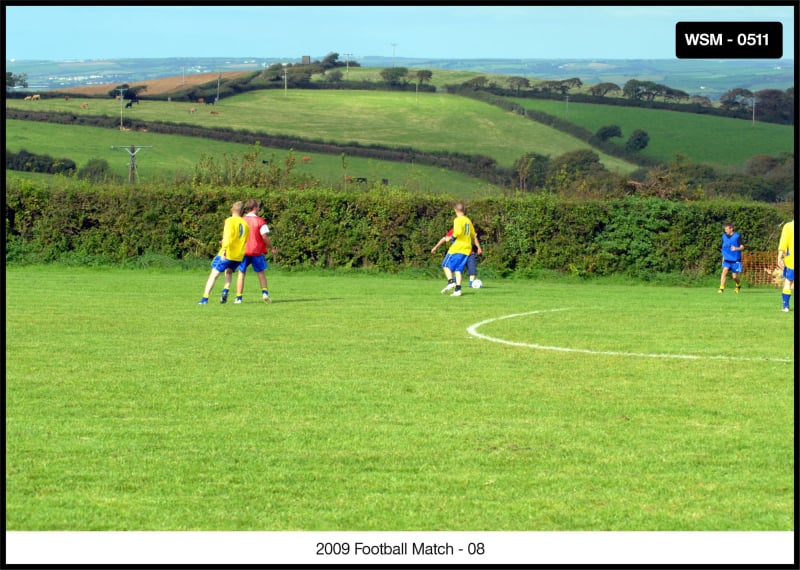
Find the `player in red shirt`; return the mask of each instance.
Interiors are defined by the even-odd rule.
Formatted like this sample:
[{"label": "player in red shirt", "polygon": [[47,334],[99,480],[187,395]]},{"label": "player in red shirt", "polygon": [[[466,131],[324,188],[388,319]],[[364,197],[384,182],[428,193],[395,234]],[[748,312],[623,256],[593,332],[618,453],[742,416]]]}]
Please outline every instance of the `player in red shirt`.
[{"label": "player in red shirt", "polygon": [[271,303],[269,295],[265,271],[268,266],[266,255],[268,249],[273,255],[277,252],[269,237],[269,229],[264,219],[257,214],[261,203],[255,199],[249,199],[245,206],[247,212],[243,217],[250,229],[245,249],[245,256],[238,267],[236,304],[241,304],[245,278],[248,265],[251,265],[258,276],[262,291],[262,298],[265,303]]}]

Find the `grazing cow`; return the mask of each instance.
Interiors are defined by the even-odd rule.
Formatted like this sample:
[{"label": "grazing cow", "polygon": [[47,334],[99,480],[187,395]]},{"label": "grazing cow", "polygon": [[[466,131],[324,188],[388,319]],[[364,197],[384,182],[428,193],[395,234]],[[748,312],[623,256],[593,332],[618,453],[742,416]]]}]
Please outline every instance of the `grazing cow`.
[{"label": "grazing cow", "polygon": [[117,101],[120,100],[120,95],[116,95],[114,99]]},{"label": "grazing cow", "polygon": [[69,102],[70,98],[71,97],[67,95],[67,96],[64,97],[65,102]]},{"label": "grazing cow", "polygon": [[203,97],[199,97],[196,102],[199,104],[203,104],[205,101]]},{"label": "grazing cow", "polygon": [[196,108],[195,107],[191,107],[188,112],[191,114],[194,114],[196,112]]},{"label": "grazing cow", "polygon": [[80,107],[84,109],[88,109],[89,108],[89,104],[87,103],[82,103],[81,102]]},{"label": "grazing cow", "polygon": [[25,102],[26,101],[28,101],[32,100],[32,96],[29,95],[29,96],[24,97]]},{"label": "grazing cow", "polygon": [[210,114],[213,115],[217,115],[220,113],[216,111],[211,111]]},{"label": "grazing cow", "polygon": [[40,100],[40,94],[35,94],[32,96],[32,100]]},{"label": "grazing cow", "polygon": [[363,177],[356,177],[355,180],[356,183],[367,183],[367,178]]},{"label": "grazing cow", "polygon": [[308,156],[302,156],[301,159],[301,163],[305,163],[306,164],[311,162],[312,161],[312,157]]},{"label": "grazing cow", "polygon": [[134,100],[130,100],[125,106],[125,108],[128,108],[132,107],[133,101]]}]

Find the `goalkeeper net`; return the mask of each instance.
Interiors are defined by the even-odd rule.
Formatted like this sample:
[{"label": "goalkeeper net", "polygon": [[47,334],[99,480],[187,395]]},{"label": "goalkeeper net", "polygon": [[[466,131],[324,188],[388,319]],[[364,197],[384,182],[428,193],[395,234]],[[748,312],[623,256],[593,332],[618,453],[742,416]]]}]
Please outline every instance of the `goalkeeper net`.
[{"label": "goalkeeper net", "polygon": [[743,264],[743,274],[745,282],[750,286],[763,285],[771,285],[775,287],[781,287],[783,284],[782,271],[776,264],[777,252],[755,251],[745,251],[742,258]]}]

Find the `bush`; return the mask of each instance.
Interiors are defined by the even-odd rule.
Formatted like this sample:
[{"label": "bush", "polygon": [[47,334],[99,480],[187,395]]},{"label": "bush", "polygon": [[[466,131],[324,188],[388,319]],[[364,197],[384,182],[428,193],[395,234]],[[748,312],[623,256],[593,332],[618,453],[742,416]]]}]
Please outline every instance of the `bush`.
[{"label": "bush", "polygon": [[95,182],[121,182],[121,177],[113,173],[108,162],[104,159],[90,159],[85,166],[78,170],[77,175],[79,179]]}]

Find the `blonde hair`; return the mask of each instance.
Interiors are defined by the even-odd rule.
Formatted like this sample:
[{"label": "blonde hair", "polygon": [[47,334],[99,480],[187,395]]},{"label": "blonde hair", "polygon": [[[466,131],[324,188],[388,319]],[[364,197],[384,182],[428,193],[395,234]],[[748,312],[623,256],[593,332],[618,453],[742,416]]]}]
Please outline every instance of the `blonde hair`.
[{"label": "blonde hair", "polygon": [[241,216],[241,215],[243,211],[243,202],[241,201],[235,201],[232,207],[232,211],[237,215]]}]

